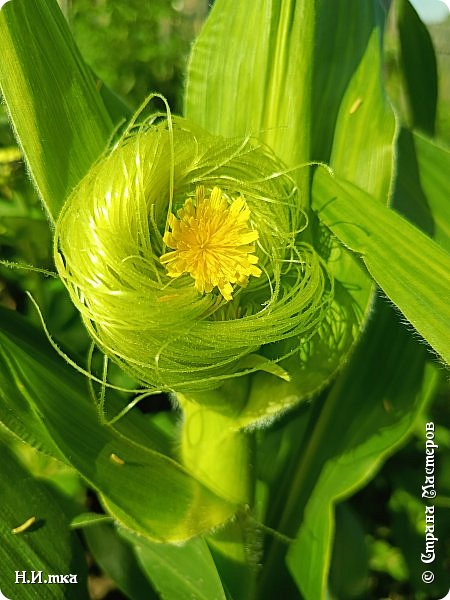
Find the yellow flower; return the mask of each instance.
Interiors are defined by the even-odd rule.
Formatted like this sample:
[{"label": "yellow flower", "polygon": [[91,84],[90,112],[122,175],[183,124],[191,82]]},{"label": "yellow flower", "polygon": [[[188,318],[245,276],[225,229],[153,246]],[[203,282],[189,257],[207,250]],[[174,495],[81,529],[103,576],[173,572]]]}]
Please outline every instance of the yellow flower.
[{"label": "yellow flower", "polygon": [[255,250],[254,242],[258,239],[258,232],[249,227],[250,211],[243,197],[228,200],[224,197],[220,188],[214,187],[209,197],[205,196],[204,186],[197,186],[195,204],[191,198],[187,199],[183,207],[177,213],[178,218],[169,213],[168,221],[171,231],[166,232],[163,239],[165,244],[173,250],[160,256],[161,263],[165,265],[169,276],[175,279],[188,272],[195,281],[195,287],[201,293],[210,293],[216,286],[226,301],[232,300],[233,284],[246,286],[251,275],[257,277],[261,276],[261,270],[257,267],[258,257],[254,254]]}]

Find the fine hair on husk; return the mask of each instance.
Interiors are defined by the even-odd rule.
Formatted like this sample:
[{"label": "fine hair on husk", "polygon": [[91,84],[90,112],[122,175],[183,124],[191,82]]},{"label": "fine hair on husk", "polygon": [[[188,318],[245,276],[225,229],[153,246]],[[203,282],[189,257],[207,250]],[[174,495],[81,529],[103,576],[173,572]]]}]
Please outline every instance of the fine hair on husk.
[{"label": "fine hair on husk", "polygon": [[[252,371],[240,364],[243,358],[274,342],[310,337],[319,329],[332,297],[333,284],[319,255],[302,238],[309,221],[300,207],[298,187],[285,168],[269,149],[253,138],[227,139],[212,135],[185,119],[168,114],[164,120],[157,114],[139,124],[133,123],[113,146],[93,166],[65,203],[56,225],[54,251],[56,267],[96,346],[146,388],[180,392],[206,390],[219,386],[224,380]],[[200,185],[208,194],[216,187],[230,203],[236,198],[243,197],[250,212],[249,226],[259,234],[255,247],[261,277],[250,277],[247,285],[234,288],[232,301],[226,302],[216,289],[201,295],[188,273],[176,278],[169,277],[159,258],[168,250],[163,238],[168,229],[169,214],[177,214],[188,198],[194,199]]]}]

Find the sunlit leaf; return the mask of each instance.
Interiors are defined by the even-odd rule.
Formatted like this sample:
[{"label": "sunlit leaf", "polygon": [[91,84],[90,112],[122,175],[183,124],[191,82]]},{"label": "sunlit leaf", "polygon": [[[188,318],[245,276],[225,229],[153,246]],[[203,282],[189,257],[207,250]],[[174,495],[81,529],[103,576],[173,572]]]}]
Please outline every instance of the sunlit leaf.
[{"label": "sunlit leaf", "polygon": [[84,63],[72,38],[67,24],[55,0],[14,0],[7,3],[0,12],[0,87],[34,182],[50,217],[55,219],[65,198],[104,149],[112,130],[112,124],[90,71]]},{"label": "sunlit leaf", "polygon": [[[298,165],[309,161],[311,85],[316,2],[287,0],[283,2],[268,0],[242,2],[237,10],[233,0],[217,0],[201,34],[197,39],[191,56],[185,101],[185,115],[212,132],[230,137],[252,135],[266,142],[288,166]],[[303,203],[307,205],[307,170],[298,177],[303,180]]]},{"label": "sunlit leaf", "polygon": [[314,177],[313,204],[321,220],[326,224],[342,243],[360,256],[370,273],[386,294],[425,339],[446,361],[450,363],[450,342],[448,334],[448,324],[450,320],[450,300],[447,275],[450,271],[450,255],[433,241],[394,211],[387,208],[357,187],[345,180],[332,176],[323,169],[319,169]]}]

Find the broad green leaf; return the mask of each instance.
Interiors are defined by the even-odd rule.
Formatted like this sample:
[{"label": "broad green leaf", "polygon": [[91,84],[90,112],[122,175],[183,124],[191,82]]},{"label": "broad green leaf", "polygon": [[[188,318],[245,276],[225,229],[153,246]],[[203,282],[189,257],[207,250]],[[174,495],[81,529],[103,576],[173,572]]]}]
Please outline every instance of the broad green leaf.
[{"label": "broad green leaf", "polygon": [[103,523],[88,526],[83,532],[89,549],[98,565],[106,575],[112,579],[129,600],[157,600],[158,598],[137,560],[131,544],[127,543],[118,533],[112,525]]},{"label": "broad green leaf", "polygon": [[[375,62],[370,77],[378,80],[379,52],[374,45],[368,50],[369,41],[375,29],[379,31],[382,27],[384,18],[378,3],[372,1],[357,3],[347,0],[334,0],[332,9],[326,0],[318,1],[315,50],[313,67],[314,71],[312,95],[312,158],[329,163],[334,134],[341,105],[356,72],[361,66],[365,52],[372,52],[372,58]],[[351,115],[356,115],[362,104],[358,99],[363,100],[361,94],[365,89],[355,89],[345,114],[341,112],[341,118],[347,119],[350,126],[354,121]],[[364,98],[370,102],[379,103],[380,87],[375,98]],[[375,137],[383,138],[384,132],[378,131]],[[352,114],[348,111],[353,108]]]},{"label": "broad green leaf", "polygon": [[399,136],[397,140],[397,174],[395,180],[395,186],[393,196],[393,208],[398,211],[413,224],[418,227],[425,233],[431,237],[434,237],[435,230],[434,217],[431,212],[429,200],[423,189],[421,184],[416,151],[413,134],[409,129],[401,128]]},{"label": "broad green leaf", "polygon": [[[67,462],[49,433],[44,418],[21,382],[20,373],[15,370],[15,352],[11,352],[11,358],[0,345],[0,419],[4,426],[17,437],[39,450],[62,461]],[[28,355],[36,357],[36,373],[40,372],[44,378],[53,372],[55,382],[59,378],[63,381],[67,380],[73,385],[74,395],[80,398],[79,411],[84,406],[90,415],[93,408],[87,400],[87,382],[80,377],[74,377],[74,372],[57,357],[42,334],[28,324],[15,313],[0,308],[0,329],[4,333],[10,331],[16,341]],[[134,443],[139,443],[165,454],[170,454],[171,444],[167,436],[161,433],[160,428],[152,427],[137,411],[131,411],[115,425],[119,433],[133,439]],[[124,401],[113,394],[108,399],[106,407],[109,413],[116,414],[123,408]]]},{"label": "broad green leaf", "polygon": [[432,238],[450,253],[450,203],[448,199],[448,175],[450,171],[450,150],[443,146],[417,133],[413,135],[421,187],[426,197],[432,215],[433,225]]},{"label": "broad green leaf", "polygon": [[[47,600],[74,600],[87,596],[86,580],[87,576],[83,549],[76,536],[69,528],[69,519],[55,499],[54,493],[43,483],[33,478],[16,460],[7,448],[2,445],[0,466],[1,492],[0,515],[0,535],[2,542],[0,546],[0,590],[8,598],[17,598],[33,600],[37,597]],[[45,584],[48,575],[77,575],[77,584]],[[42,570],[42,584],[16,584],[16,571],[26,571],[26,579],[31,580],[33,570],[36,575]],[[28,527],[14,534],[14,530],[34,518]]]},{"label": "broad green leaf", "polygon": [[[422,382],[425,351],[400,324],[392,308],[380,301],[372,322],[357,352],[337,381],[327,398],[297,470],[297,476],[292,485],[292,492],[297,488],[298,511],[303,504],[304,498],[308,499],[296,540],[288,551],[287,562],[291,573],[306,600],[314,600],[325,597],[327,579],[333,535],[333,509],[334,503],[352,494],[371,478],[382,463],[399,445],[414,425],[415,418],[429,400],[436,386],[437,378],[435,370],[426,374]],[[289,511],[289,498],[285,506]]]},{"label": "broad green leaf", "polygon": [[10,450],[29,473],[35,478],[48,484],[51,488],[55,489],[60,500],[63,504],[68,515],[73,516],[79,513],[86,498],[86,488],[79,475],[73,468],[54,458],[42,452],[37,451],[35,448],[19,439],[12,437],[8,431],[1,428],[0,435],[5,436],[5,442]]},{"label": "broad green leaf", "polygon": [[432,36],[436,54],[438,75],[438,94],[436,124],[435,123],[437,137],[448,145],[450,144],[450,37],[447,33],[448,23],[444,23],[432,27]]},{"label": "broad green leaf", "polygon": [[[19,377],[14,368],[13,359],[15,352],[9,357],[0,344],[0,420],[3,426],[20,439],[31,445],[35,448],[64,462],[64,457],[56,446],[41,417],[29,399]],[[2,309],[2,319],[9,319],[9,313]],[[38,355],[39,347],[32,350]],[[46,369],[42,365],[42,370]]]},{"label": "broad green leaf", "polygon": [[397,174],[394,193],[394,208],[433,239],[446,251],[450,253],[450,204],[448,200],[448,173],[450,169],[450,153],[449,149],[418,133],[402,128],[398,141],[398,157]]},{"label": "broad green leaf", "polygon": [[15,403],[27,406],[27,411],[35,418],[54,446],[67,463],[76,468],[89,484],[101,494],[102,501],[114,518],[130,529],[150,538],[163,541],[182,541],[227,521],[235,511],[235,506],[218,497],[191,477],[189,473],[175,461],[161,453],[164,447],[159,430],[146,423],[148,438],[145,444],[141,434],[136,434],[136,424],[114,427],[100,424],[97,411],[88,398],[86,384],[80,376],[45,349],[46,345],[37,332],[16,314],[2,309],[0,313],[0,339],[1,391],[7,386],[7,393],[1,397],[1,420],[7,420],[10,412],[15,413]]},{"label": "broad green leaf", "polygon": [[0,10],[0,87],[16,133],[25,155],[30,172],[49,216],[55,220],[65,198],[103,151],[112,132],[112,124],[90,71],[84,63],[73,41],[67,24],[55,0],[11,0]]},{"label": "broad green leaf", "polygon": [[96,86],[99,90],[103,102],[111,120],[115,126],[119,126],[132,117],[132,110],[125,102],[125,101],[100,79],[96,78],[94,73]]},{"label": "broad green leaf", "polygon": [[182,545],[170,545],[154,544],[123,531],[123,537],[133,544],[138,559],[142,568],[159,593],[162,600],[178,600],[182,598],[192,598],[198,600],[225,600],[226,596],[218,573],[206,541],[202,538],[195,538]]},{"label": "broad green leaf", "polygon": [[[324,2],[319,22],[323,46],[316,50],[315,66],[318,90],[314,90],[318,96],[314,122],[318,140],[327,132],[329,138],[320,145],[317,141],[316,159],[326,161],[339,176],[349,180],[373,195],[381,202],[388,203],[393,167],[393,145],[396,133],[396,123],[392,109],[387,99],[382,83],[381,37],[383,21],[374,1],[355,4],[346,0],[339,0],[338,5],[331,10],[328,4]],[[341,94],[336,94],[333,85],[342,86],[342,80],[348,82]],[[325,117],[326,111],[336,114],[334,122],[331,117]],[[357,27],[359,31],[356,38],[356,46],[352,35]],[[325,59],[333,53],[331,67]],[[342,70],[342,61],[346,69]],[[335,127],[330,131],[332,123]]]},{"label": "broad green leaf", "polygon": [[430,33],[417,14],[411,3],[407,0],[395,0],[393,6],[399,39],[399,59],[401,74],[404,86],[408,123],[410,127],[417,128],[431,135],[434,131],[438,90],[437,85],[437,70],[436,59]]},{"label": "broad green leaf", "polygon": [[314,178],[313,195],[313,205],[323,223],[327,225],[342,243],[360,256],[370,273],[389,298],[444,360],[450,363],[450,342],[448,334],[448,324],[450,320],[450,294],[448,286],[448,275],[450,271],[450,255],[432,240],[394,211],[387,208],[357,187],[345,180],[332,176],[323,169],[318,169]]},{"label": "broad green leaf", "polygon": [[[316,2],[301,0],[250,0],[240,4],[238,11],[233,0],[218,0],[214,5],[209,17],[194,46],[190,62],[185,100],[185,115],[211,132],[229,137],[252,135],[267,143],[288,166],[297,166],[309,161],[311,100],[311,85]],[[304,206],[308,204],[308,173],[304,170],[299,175]]]}]

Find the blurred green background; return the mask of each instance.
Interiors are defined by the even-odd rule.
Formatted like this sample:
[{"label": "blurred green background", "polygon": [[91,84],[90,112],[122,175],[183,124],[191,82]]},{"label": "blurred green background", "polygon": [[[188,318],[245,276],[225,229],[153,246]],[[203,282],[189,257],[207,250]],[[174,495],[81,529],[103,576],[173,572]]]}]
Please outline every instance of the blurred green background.
[{"label": "blurred green background", "polygon": [[119,0],[66,0],[60,3],[71,25],[74,35],[83,55],[98,77],[135,107],[152,91],[158,91],[166,97],[174,112],[181,112],[184,73],[190,46],[207,14],[208,0],[130,0],[126,2]]}]

